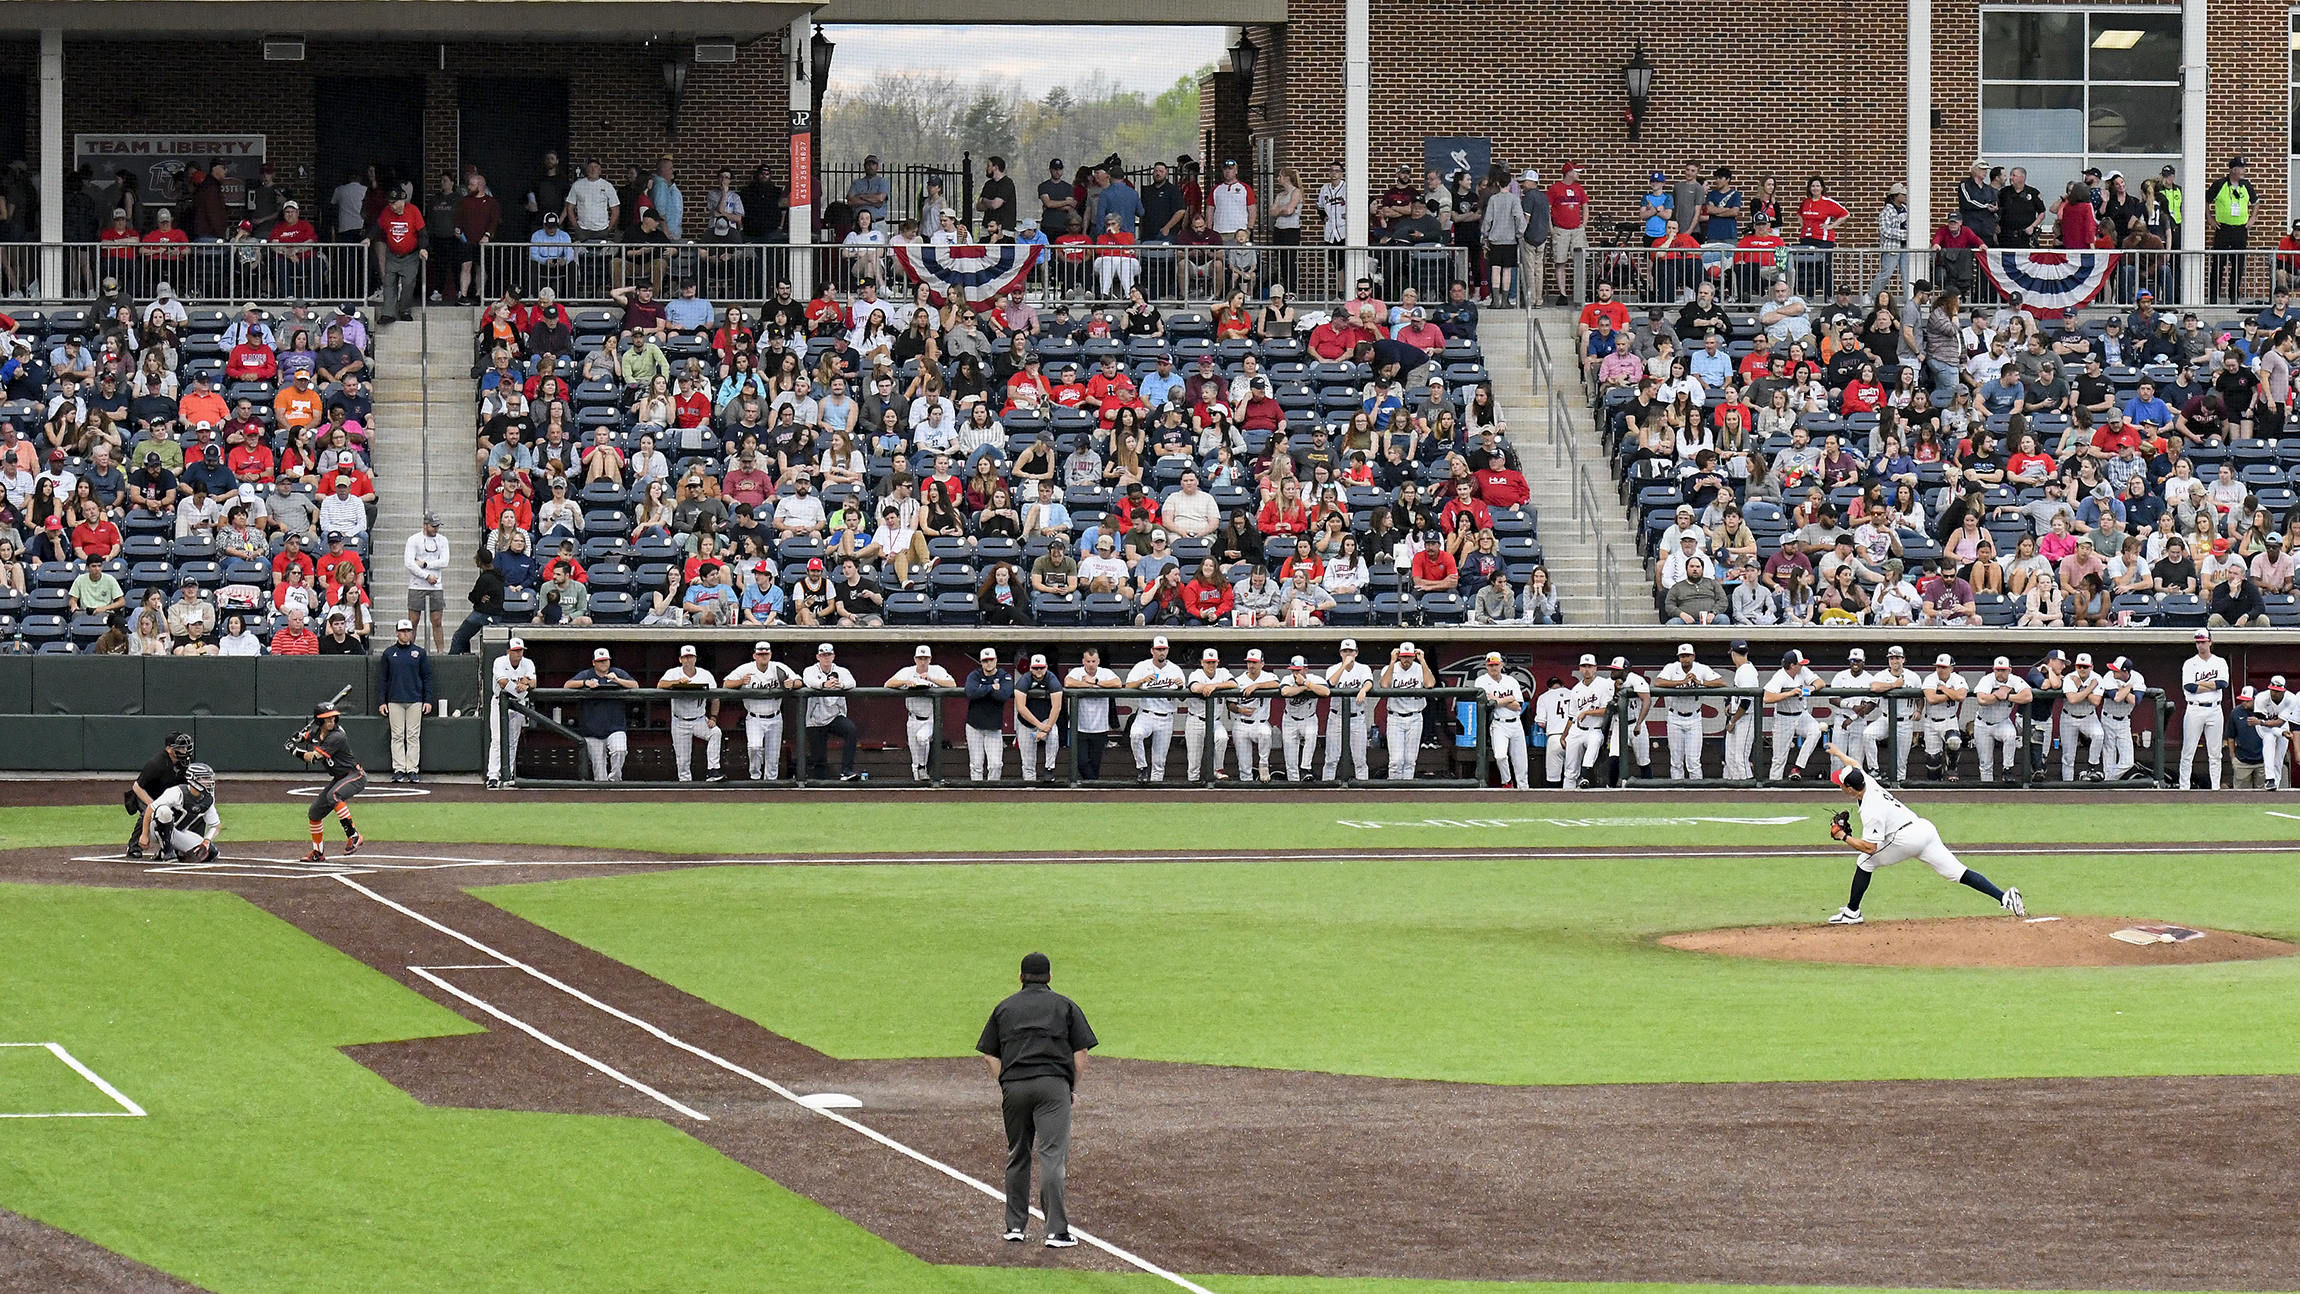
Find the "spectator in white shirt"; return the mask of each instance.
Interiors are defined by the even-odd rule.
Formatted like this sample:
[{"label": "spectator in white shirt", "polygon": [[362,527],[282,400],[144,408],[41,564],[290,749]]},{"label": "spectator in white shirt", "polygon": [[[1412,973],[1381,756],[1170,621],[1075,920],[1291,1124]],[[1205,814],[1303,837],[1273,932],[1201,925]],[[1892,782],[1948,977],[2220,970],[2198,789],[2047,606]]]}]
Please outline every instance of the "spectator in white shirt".
[{"label": "spectator in white shirt", "polygon": [[320,503],[318,520],[321,533],[339,532],[348,537],[363,535],[368,527],[367,506],[351,493],[352,481],[347,475],[338,475],[334,492]]}]

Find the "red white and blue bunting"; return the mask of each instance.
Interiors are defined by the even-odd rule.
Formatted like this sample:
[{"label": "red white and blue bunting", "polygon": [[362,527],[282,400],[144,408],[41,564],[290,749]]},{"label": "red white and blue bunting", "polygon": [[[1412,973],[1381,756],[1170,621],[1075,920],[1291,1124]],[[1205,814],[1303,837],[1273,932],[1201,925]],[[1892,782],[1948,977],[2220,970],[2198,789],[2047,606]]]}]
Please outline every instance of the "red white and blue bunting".
[{"label": "red white and blue bunting", "polygon": [[2024,305],[2041,310],[2067,311],[2083,307],[2099,293],[2117,262],[2116,252],[2023,251],[1992,249],[1981,260],[2000,293],[2021,292]]},{"label": "red white and blue bunting", "polygon": [[892,249],[900,266],[909,276],[929,290],[931,300],[940,306],[955,298],[977,311],[990,309],[1005,294],[1024,285],[1044,248],[1034,245],[945,246],[921,243],[900,243]]}]

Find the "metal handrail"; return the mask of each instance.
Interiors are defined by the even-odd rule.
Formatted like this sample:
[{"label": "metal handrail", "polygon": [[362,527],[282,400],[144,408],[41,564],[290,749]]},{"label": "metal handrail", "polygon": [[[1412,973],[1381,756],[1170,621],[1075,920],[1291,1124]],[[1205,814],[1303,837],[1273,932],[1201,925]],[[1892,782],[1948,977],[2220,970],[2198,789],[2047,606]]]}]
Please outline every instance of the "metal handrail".
[{"label": "metal handrail", "polygon": [[[1778,249],[1753,249],[1719,241],[1676,250],[1633,245],[1594,247],[1574,260],[1575,305],[1587,304],[1600,281],[1612,284],[1616,299],[1637,309],[1672,308],[1701,281],[1713,284],[1726,308],[1754,309],[1775,278],[1786,276],[1795,290],[1817,307],[1841,284],[1862,300],[1874,290],[1880,277],[1889,275],[1903,298],[1916,278],[1956,287],[1967,306],[1999,303],[2003,294],[1972,257],[1983,251],[2042,250],[2005,248],[1961,249],[1804,244],[1791,240]],[[2274,284],[2274,248],[2187,253],[2176,250],[2100,251],[2120,258],[2090,306],[2129,308],[2143,287],[2153,293],[2159,308],[2227,306],[2254,299],[2264,303]],[[2240,283],[2233,293],[2215,293],[2212,280],[2234,274]]]},{"label": "metal handrail", "polygon": [[429,291],[419,289],[418,296],[420,357],[419,362],[420,395],[422,400],[421,413],[420,443],[422,458],[422,505],[424,514],[432,510],[432,500],[430,439],[429,340]]},{"label": "metal handrail", "polygon": [[32,307],[82,305],[98,295],[102,278],[118,278],[123,291],[139,302],[149,302],[160,282],[167,282],[178,300],[190,305],[286,302],[299,299],[365,301],[373,290],[374,250],[368,242],[249,242],[128,243],[124,242],[0,243],[0,259],[14,260],[23,270],[22,279]]}]

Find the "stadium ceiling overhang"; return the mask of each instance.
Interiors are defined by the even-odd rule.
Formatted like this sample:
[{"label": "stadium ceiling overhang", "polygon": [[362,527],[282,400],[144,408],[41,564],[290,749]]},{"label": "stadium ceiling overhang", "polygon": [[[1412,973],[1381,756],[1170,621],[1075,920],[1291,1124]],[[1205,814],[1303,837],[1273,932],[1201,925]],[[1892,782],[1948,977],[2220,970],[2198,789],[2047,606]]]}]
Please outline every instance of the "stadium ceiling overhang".
[{"label": "stadium ceiling overhang", "polygon": [[523,40],[647,41],[706,36],[747,41],[785,28],[814,5],[766,0],[9,0],[0,10],[5,28],[23,33],[56,28],[71,36],[101,35],[116,39],[298,35],[308,39],[466,41]]}]

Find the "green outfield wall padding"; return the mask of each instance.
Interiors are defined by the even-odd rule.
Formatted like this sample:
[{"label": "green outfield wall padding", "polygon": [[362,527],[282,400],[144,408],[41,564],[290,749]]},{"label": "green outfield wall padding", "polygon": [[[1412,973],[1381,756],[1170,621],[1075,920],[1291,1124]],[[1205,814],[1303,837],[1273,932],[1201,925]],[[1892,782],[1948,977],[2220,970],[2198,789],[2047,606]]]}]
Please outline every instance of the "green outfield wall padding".
[{"label": "green outfield wall padding", "polygon": [[308,716],[313,706],[328,699],[340,688],[349,683],[353,689],[343,702],[347,712],[372,712],[370,661],[364,656],[341,657],[264,657],[257,678],[256,710],[263,715],[296,717],[299,723]]},{"label": "green outfield wall padding", "polygon": [[144,711],[144,659],[124,656],[34,656],[33,660],[33,697],[30,713],[47,715],[136,714]]},{"label": "green outfield wall padding", "polygon": [[301,725],[301,719],[236,716],[202,716],[194,719],[191,730],[197,740],[197,757],[225,773],[266,772],[296,772],[306,765],[286,753],[282,745]]},{"label": "green outfield wall padding", "polygon": [[265,664],[259,657],[207,658],[177,657],[144,657],[143,713],[171,715],[248,715],[256,711],[259,669]]},{"label": "green outfield wall padding", "polygon": [[23,770],[44,771],[79,771],[82,767],[84,719],[76,715],[32,715],[8,720],[9,738],[7,742],[10,767]]},{"label": "green outfield wall padding", "polygon": [[0,714],[17,715],[32,713],[33,681],[33,668],[36,656],[0,656]]},{"label": "green outfield wall padding", "polygon": [[91,716],[81,719],[83,733],[79,767],[85,770],[131,772],[137,770],[163,747],[169,734],[177,730],[192,731],[194,722],[187,717],[165,716]]}]

